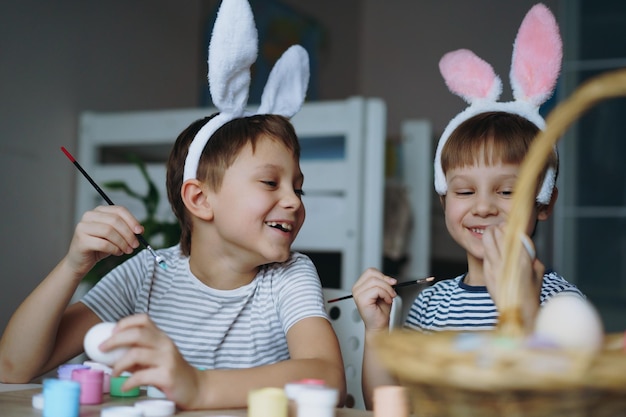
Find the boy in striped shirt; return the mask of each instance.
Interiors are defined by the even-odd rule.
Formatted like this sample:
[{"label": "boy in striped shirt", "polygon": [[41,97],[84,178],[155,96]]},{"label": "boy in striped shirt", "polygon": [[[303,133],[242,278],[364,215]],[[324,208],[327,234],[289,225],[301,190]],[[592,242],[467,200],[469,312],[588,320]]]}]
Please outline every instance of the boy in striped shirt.
[{"label": "boy in striped shirt", "polygon": [[[466,251],[468,271],[461,276],[439,282],[421,292],[413,303],[404,326],[419,331],[465,331],[493,329],[498,320],[497,275],[504,262],[502,258],[504,230],[521,164],[538,132],[545,127],[545,121],[539,113],[539,106],[552,95],[560,69],[562,54],[562,44],[554,17],[544,5],[538,4],[529,11],[521,25],[516,39],[510,73],[514,100],[509,102],[498,102],[503,86],[490,65],[468,50],[462,49],[448,53],[440,61],[439,66],[448,88],[468,102],[469,106],[450,121],[439,140],[434,162],[435,184],[444,211],[446,227],[452,238]],[[555,185],[558,171],[558,155],[555,148],[538,182],[536,202],[525,235],[521,236],[528,248],[519,256],[524,298],[522,316],[526,325],[531,325],[541,304],[560,292],[572,292],[582,296],[579,290],[555,272],[546,272],[543,264],[534,256],[535,250],[529,236],[533,236],[537,222],[548,220],[558,195]],[[363,365],[363,392],[366,404],[370,408],[373,387],[396,383],[381,365],[369,347],[370,341],[379,333],[388,331],[391,303],[396,294],[392,286],[397,281],[373,269],[367,269],[353,287],[353,295],[366,329]]]},{"label": "boy in striped shirt", "polygon": [[139,245],[136,234],[144,232],[136,218],[122,206],[103,206],[85,213],[75,230],[68,253],[14,313],[0,341],[0,382],[27,382],[82,353],[85,333],[100,321],[117,322],[113,335],[100,345],[100,350],[127,349],[114,365],[114,374],[130,371],[133,375],[122,385],[124,390],[144,385],[156,386],[181,409],[245,408],[249,391],[269,386],[281,387],[289,382],[306,378],[321,379],[338,391],[337,405],[344,404],[345,377],[339,344],[325,311],[321,285],[315,266],[308,257],[290,249],[305,219],[305,210],[302,200],[304,178],[300,168],[300,146],[290,119],[301,108],[309,80],[308,56],[304,48],[293,44],[276,63],[264,89],[259,109],[254,113],[247,109],[251,65],[256,61],[258,42],[251,9],[247,0],[222,1],[209,46],[209,78],[212,100],[220,112],[191,124],[177,138],[167,164],[167,187],[169,200],[182,228],[180,244],[156,251],[168,267],[162,268],[147,249],[140,252],[103,277],[79,302],[67,305],[81,280],[97,261],[109,255],[131,254]]}]

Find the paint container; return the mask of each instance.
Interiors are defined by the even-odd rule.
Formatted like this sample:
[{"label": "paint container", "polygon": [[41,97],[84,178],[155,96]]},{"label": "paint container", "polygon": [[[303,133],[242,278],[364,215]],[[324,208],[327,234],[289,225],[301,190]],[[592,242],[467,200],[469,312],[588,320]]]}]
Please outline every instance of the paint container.
[{"label": "paint container", "polygon": [[103,371],[103,393],[106,394],[110,392],[110,381],[111,375],[113,371],[111,367],[101,363],[93,361],[84,361],[83,365],[87,366],[91,369],[98,369]]},{"label": "paint container", "polygon": [[75,369],[72,373],[72,380],[76,381],[80,383],[80,404],[89,405],[101,404],[103,397],[103,387],[104,373],[102,370],[94,369]]},{"label": "paint container", "polygon": [[38,410],[43,410],[44,406],[43,393],[39,393],[32,396],[32,407]]},{"label": "paint container", "polygon": [[147,387],[147,391],[146,393],[148,397],[153,398],[159,398],[164,399],[168,397],[162,391],[157,388],[153,386],[149,386]]},{"label": "paint container", "polygon": [[173,415],[176,411],[176,407],[174,401],[164,400],[143,400],[135,403],[134,406],[142,411],[144,417],[168,417]]},{"label": "paint container", "polygon": [[310,385],[304,388],[299,391],[296,399],[297,407],[297,417],[334,417],[339,398],[339,394],[338,390],[330,387]]},{"label": "paint container", "polygon": [[130,373],[125,372],[121,375],[116,377],[111,377],[110,382],[110,395],[113,397],[138,397],[140,394],[140,387],[136,387],[126,391],[123,391],[121,387],[126,381],[130,377]]},{"label": "paint container", "polygon": [[380,386],[375,388],[373,394],[373,409],[374,417],[409,417],[410,411],[409,400],[409,396],[406,388],[401,386],[390,386]]},{"label": "paint container", "polygon": [[284,386],[284,390],[288,401],[288,417],[297,417],[297,397],[302,390],[308,387],[316,386],[320,387],[325,387],[325,381],[320,379],[304,379],[288,383]]},{"label": "paint container", "polygon": [[248,394],[248,417],[287,417],[287,398],[283,389],[279,388],[269,387],[255,390],[251,390]]},{"label": "paint container", "polygon": [[72,372],[77,369],[89,369],[89,367],[85,365],[81,364],[65,364],[58,367],[57,372],[58,379],[65,380],[71,380],[72,378]]},{"label": "paint container", "polygon": [[114,406],[112,407],[106,407],[101,410],[100,417],[144,417],[141,409],[131,406]]},{"label": "paint container", "polygon": [[80,397],[80,383],[70,380],[54,379],[50,378],[43,381],[43,417],[79,417],[80,407],[79,401]]}]

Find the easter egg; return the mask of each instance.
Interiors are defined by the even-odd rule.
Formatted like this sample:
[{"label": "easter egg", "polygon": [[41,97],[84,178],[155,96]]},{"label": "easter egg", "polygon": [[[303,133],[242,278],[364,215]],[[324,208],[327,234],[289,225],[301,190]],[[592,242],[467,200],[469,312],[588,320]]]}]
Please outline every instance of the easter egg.
[{"label": "easter egg", "polygon": [[125,354],[128,349],[126,348],[119,348],[104,352],[98,346],[111,336],[116,323],[110,322],[103,322],[92,327],[87,333],[84,339],[84,349],[87,356],[92,360],[112,367],[118,359]]},{"label": "easter egg", "polygon": [[551,298],[540,308],[535,321],[534,336],[546,340],[550,341],[560,348],[577,350],[592,351],[598,350],[603,346],[604,332],[602,321],[596,309],[589,301],[574,293],[560,293]]}]

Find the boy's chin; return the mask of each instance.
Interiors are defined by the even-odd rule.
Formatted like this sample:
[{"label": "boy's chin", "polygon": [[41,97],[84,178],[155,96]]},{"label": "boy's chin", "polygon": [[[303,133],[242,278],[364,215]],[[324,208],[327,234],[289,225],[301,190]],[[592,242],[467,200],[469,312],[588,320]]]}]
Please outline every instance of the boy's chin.
[{"label": "boy's chin", "polygon": [[281,263],[286,261],[289,259],[291,252],[290,250],[285,251],[287,252],[281,253],[277,253],[270,255],[272,256],[267,257],[267,263]]},{"label": "boy's chin", "polygon": [[478,249],[474,248],[469,250],[466,249],[466,253],[473,258],[477,260],[482,261],[484,260],[484,249]]}]

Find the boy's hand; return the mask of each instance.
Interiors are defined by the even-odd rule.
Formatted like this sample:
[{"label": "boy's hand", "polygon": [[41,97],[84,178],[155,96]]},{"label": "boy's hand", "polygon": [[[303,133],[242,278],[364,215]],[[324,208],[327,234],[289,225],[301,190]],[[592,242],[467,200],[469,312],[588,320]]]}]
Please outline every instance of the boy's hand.
[{"label": "boy's hand", "polygon": [[200,371],[189,364],[182,356],[172,340],[154,324],[147,314],[138,314],[121,319],[115,328],[111,337],[100,346],[103,351],[120,347],[130,348],[115,364],[113,368],[115,376],[124,371],[132,372],[132,376],[124,383],[122,389],[131,389],[138,386],[149,385],[154,386],[164,392],[168,399],[174,401],[180,408],[185,409],[193,408],[199,394],[200,386]]},{"label": "boy's hand", "polygon": [[140,245],[135,235],[143,232],[143,228],[137,220],[126,208],[119,206],[99,206],[93,210],[86,212],[76,227],[68,253],[65,259],[69,266],[79,276],[83,276],[100,260],[110,255],[129,254]]},{"label": "boy's hand", "polygon": [[393,298],[397,295],[392,285],[396,284],[397,280],[387,276],[381,272],[373,268],[368,268],[360,277],[351,290],[359,312],[364,322],[366,330],[373,331],[377,331],[389,328],[390,312]]},{"label": "boy's hand", "polygon": [[[521,272],[522,279],[520,284],[520,288],[522,296],[522,313],[524,320],[525,326],[532,326],[539,307],[541,289],[545,267],[537,258],[532,258],[528,250],[522,244],[521,251],[518,257],[518,267]],[[483,263],[485,280],[487,288],[497,307],[498,305],[498,282],[502,275],[504,267],[504,224],[487,228],[483,235],[484,256]],[[535,252],[535,249],[531,239],[525,236],[528,245],[531,245],[530,249]]]}]

